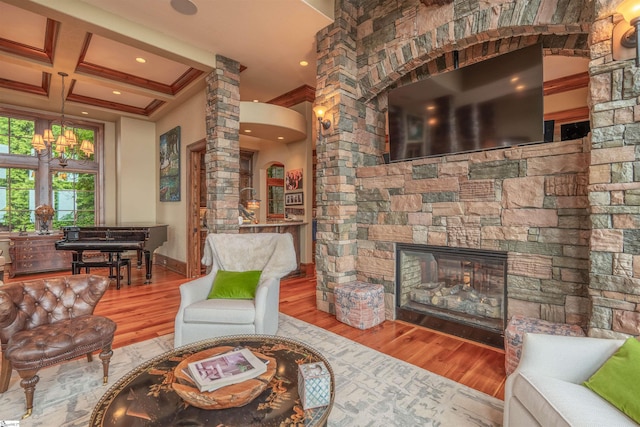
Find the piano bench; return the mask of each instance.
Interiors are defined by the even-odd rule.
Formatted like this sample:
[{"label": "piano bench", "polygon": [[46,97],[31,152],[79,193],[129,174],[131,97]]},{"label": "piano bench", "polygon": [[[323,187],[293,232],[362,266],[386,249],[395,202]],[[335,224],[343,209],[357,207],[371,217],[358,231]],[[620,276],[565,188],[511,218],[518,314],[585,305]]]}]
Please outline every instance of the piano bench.
[{"label": "piano bench", "polygon": [[[122,276],[120,274],[120,267],[126,267],[127,273],[127,285],[131,285],[131,260],[128,258],[121,258],[119,257],[115,260],[114,260],[109,269],[110,271],[110,277],[115,277],[116,281],[117,289],[120,289],[120,281]],[[115,274],[112,273],[115,268]]]},{"label": "piano bench", "polygon": [[109,278],[116,278],[116,289],[120,289],[120,282],[122,277],[120,274],[120,270],[123,266],[127,268],[127,284],[131,285],[131,261],[129,258],[113,257],[110,256],[108,261],[73,261],[72,272],[74,274],[79,274],[84,267],[85,273],[89,274],[91,268],[109,267]]}]

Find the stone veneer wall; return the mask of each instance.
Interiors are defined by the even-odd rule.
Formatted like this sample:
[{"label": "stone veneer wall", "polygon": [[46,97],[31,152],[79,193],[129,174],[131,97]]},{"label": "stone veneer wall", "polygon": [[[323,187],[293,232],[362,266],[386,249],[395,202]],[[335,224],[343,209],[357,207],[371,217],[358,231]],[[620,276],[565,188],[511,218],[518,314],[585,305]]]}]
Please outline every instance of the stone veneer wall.
[{"label": "stone veneer wall", "polygon": [[410,256],[406,254],[403,260],[403,266],[400,279],[400,283],[402,283],[402,293],[396,293],[396,296],[401,306],[406,305],[410,300],[411,291],[422,284],[422,272],[421,259],[417,256]]},{"label": "stone veneer wall", "polygon": [[620,337],[630,335],[640,336],[640,114],[639,98],[640,94],[640,72],[633,61],[613,61],[612,56],[612,32],[614,24],[621,20],[621,16],[613,12],[620,1],[603,1],[592,28],[590,74],[592,145],[589,185],[589,198],[591,207],[590,272],[589,288],[591,307],[589,334],[593,336]]},{"label": "stone veneer wall", "polygon": [[[388,315],[393,309],[395,255],[393,241],[509,250],[509,312],[588,326],[590,336],[640,335],[640,231],[640,166],[639,160],[640,122],[638,71],[631,61],[612,61],[611,40],[617,1],[585,1],[565,2],[557,0],[480,2],[457,0],[445,5],[427,7],[422,0],[336,0],[336,22],[318,34],[318,77],[316,104],[326,106],[333,125],[328,136],[318,143],[317,203],[318,207],[317,307],[332,313],[334,284],[357,279],[385,284]],[[382,165],[387,90],[452,68],[452,51],[458,51],[461,65],[535,43],[541,41],[546,55],[591,56],[590,76],[591,139],[429,159],[388,165]]]},{"label": "stone veneer wall", "polygon": [[205,155],[206,173],[207,201],[209,230],[214,233],[221,232],[238,232],[238,212],[240,173],[239,145],[240,71],[240,64],[236,61],[217,55],[216,60],[216,68],[206,78],[206,151]]},{"label": "stone veneer wall", "polygon": [[587,185],[588,142],[570,141],[432,158],[371,167],[362,167],[357,169],[358,231],[358,268],[360,277],[372,283],[384,283],[386,292],[386,315],[394,319],[395,253],[394,242],[508,251],[508,317],[516,313],[554,321],[574,323],[586,326],[588,305],[587,299],[589,240]]}]

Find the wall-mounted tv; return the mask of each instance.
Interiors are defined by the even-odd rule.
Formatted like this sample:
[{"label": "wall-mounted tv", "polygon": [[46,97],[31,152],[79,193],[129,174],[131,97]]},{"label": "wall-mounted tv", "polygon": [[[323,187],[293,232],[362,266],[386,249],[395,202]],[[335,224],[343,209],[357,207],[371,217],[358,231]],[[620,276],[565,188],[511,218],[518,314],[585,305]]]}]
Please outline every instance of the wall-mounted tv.
[{"label": "wall-mounted tv", "polygon": [[391,90],[388,97],[388,110],[390,161],[399,161],[436,155],[483,150],[544,141],[542,47],[538,44],[447,72]]}]

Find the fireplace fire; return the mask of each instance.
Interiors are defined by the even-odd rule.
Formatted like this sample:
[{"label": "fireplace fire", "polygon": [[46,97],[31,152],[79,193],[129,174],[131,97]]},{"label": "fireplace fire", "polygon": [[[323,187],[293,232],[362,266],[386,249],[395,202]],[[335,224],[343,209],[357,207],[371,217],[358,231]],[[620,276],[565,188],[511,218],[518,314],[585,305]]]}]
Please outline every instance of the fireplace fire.
[{"label": "fireplace fire", "polygon": [[503,335],[506,318],[507,289],[506,284],[506,269],[507,253],[503,252],[473,249],[422,245],[396,244],[396,281],[397,285],[396,306],[396,318],[497,347],[503,348]]}]

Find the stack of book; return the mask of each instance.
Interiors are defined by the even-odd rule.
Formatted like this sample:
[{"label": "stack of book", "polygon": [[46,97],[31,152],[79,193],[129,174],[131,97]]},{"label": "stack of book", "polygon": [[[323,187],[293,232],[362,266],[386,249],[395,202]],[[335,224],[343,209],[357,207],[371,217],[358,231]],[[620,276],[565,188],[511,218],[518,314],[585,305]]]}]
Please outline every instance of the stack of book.
[{"label": "stack of book", "polygon": [[262,360],[252,353],[249,349],[244,348],[220,354],[204,359],[189,363],[183,372],[191,378],[198,387],[201,392],[211,392],[226,386],[239,383],[262,375],[267,369],[268,360]]}]

